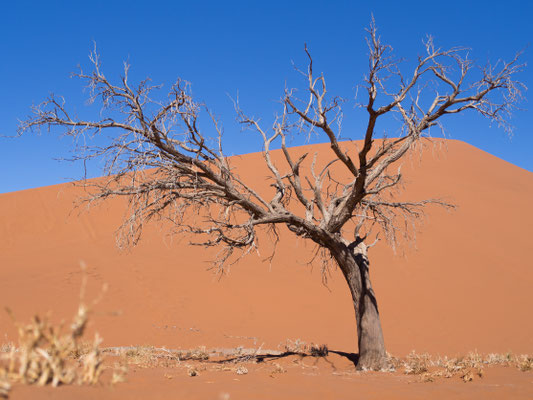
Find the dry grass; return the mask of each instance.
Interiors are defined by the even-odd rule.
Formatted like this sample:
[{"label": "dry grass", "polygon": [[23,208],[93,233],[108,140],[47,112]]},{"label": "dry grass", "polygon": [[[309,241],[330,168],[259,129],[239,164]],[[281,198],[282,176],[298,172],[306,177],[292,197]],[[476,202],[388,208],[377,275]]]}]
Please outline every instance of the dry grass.
[{"label": "dry grass", "polygon": [[524,372],[533,370],[533,356],[521,355],[517,361],[517,365],[520,370]]},{"label": "dry grass", "polygon": [[124,362],[128,365],[134,365],[146,368],[153,366],[157,364],[158,365],[165,361],[173,360],[177,360],[177,357],[169,353],[164,352],[164,353],[159,352],[155,347],[151,346],[138,346],[119,352],[120,356],[124,358]]},{"label": "dry grass", "polygon": [[308,344],[300,340],[292,341],[288,340],[287,342],[277,347],[282,350],[264,350],[261,346],[257,348],[245,348],[241,347],[233,348],[220,348],[208,349],[204,346],[191,349],[168,349],[163,347],[147,346],[112,347],[101,349],[104,354],[121,357],[125,363],[147,368],[158,366],[163,367],[168,367],[177,366],[186,361],[193,361],[201,363],[234,363],[248,362],[255,363],[258,361],[270,356],[279,357],[287,353],[303,356],[320,357],[327,357],[329,353],[328,347],[325,345]]},{"label": "dry grass", "polygon": [[[183,369],[189,377],[195,377],[201,375],[203,370],[223,371],[232,372],[238,375],[245,375],[250,373],[248,364],[256,364],[293,355],[301,357],[327,357],[329,353],[327,346],[310,344],[298,340],[288,342],[282,346],[280,346],[281,350],[268,350],[262,349],[262,345],[257,348],[220,348],[208,349],[204,346],[191,349],[169,349],[161,347],[147,346],[112,347],[102,349],[103,354],[119,357],[127,365],[134,365],[141,368],[152,368],[159,367]],[[275,369],[271,371],[270,376],[287,372],[280,364],[274,363]]]},{"label": "dry grass", "polygon": [[293,341],[288,339],[285,343],[277,347],[283,348],[285,352],[289,353],[293,353],[315,357],[324,357],[328,356],[329,352],[327,345],[323,344],[321,345],[317,345],[313,343],[308,344],[304,341],[299,340],[301,339],[297,339]]},{"label": "dry grass", "polygon": [[[122,357],[125,363],[148,368],[153,367],[168,367],[181,369],[190,377],[200,376],[204,371],[231,372],[240,375],[250,374],[269,367],[268,375],[273,378],[280,374],[288,373],[282,362],[287,357],[299,357],[300,362],[302,357],[328,357],[331,353],[326,345],[320,345],[308,344],[300,340],[288,341],[278,346],[279,350],[271,350],[259,348],[228,348],[208,349],[201,347],[185,350],[158,348],[151,346],[145,346],[102,349],[104,353]],[[415,377],[422,382],[433,382],[439,379],[455,378],[467,382],[483,378],[485,369],[496,365],[517,368],[522,371],[533,371],[533,358],[527,355],[515,356],[510,353],[482,355],[474,351],[459,357],[434,357],[426,353],[420,354],[412,352],[406,356],[401,358],[394,357],[389,355],[390,367],[382,372],[393,372],[398,371]],[[258,367],[249,366],[259,363],[264,366]]]},{"label": "dry grass", "polygon": [[402,362],[401,364],[404,370],[404,374],[418,375],[423,374],[428,372],[431,364],[429,354],[426,353],[422,354],[418,354],[411,352]]},{"label": "dry grass", "polygon": [[440,377],[447,378],[458,377],[465,382],[470,382],[477,378],[482,378],[484,374],[484,368],[497,365],[511,367],[515,367],[524,372],[533,370],[533,357],[526,355],[516,356],[510,353],[502,354],[496,354],[492,353],[484,356],[476,352],[471,352],[464,356],[452,358],[444,357],[432,358],[428,353],[420,354],[412,352],[405,358],[397,358],[389,356],[391,366],[393,370],[402,370],[406,374],[420,376],[421,381],[431,382]]},{"label": "dry grass", "polygon": [[299,339],[293,340],[287,339],[286,342],[278,346],[278,347],[282,349],[286,352],[289,353],[305,353],[307,347],[307,343]]},{"label": "dry grass", "polygon": [[322,345],[318,345],[312,344],[308,347],[307,351],[311,357],[327,357],[329,353],[328,347],[324,344]]},{"label": "dry grass", "polygon": [[183,361],[207,361],[211,356],[204,346],[193,349],[183,350],[170,350],[162,347],[148,346],[132,346],[130,347],[116,347],[106,348],[102,350],[104,353],[121,357],[125,364],[132,364],[144,368],[148,368],[158,366],[170,367]]},{"label": "dry grass", "polygon": [[[79,307],[69,327],[65,329],[64,324],[55,325],[51,323],[48,316],[42,317],[36,315],[26,324],[17,322],[11,311],[8,310],[18,330],[18,347],[11,344],[3,345],[0,350],[0,396],[7,397],[12,383],[58,386],[62,384],[86,384],[93,385],[99,382],[103,369],[103,360],[100,348],[101,338],[97,335],[90,344],[82,340],[88,321],[91,308],[83,302],[87,276],[83,275]],[[91,303],[93,307],[99,300],[101,296]]]},{"label": "dry grass", "polygon": [[9,381],[6,376],[0,376],[0,398],[8,398],[9,393],[11,389],[11,385]]},{"label": "dry grass", "polygon": [[273,378],[278,374],[282,374],[287,372],[287,370],[283,368],[280,364],[276,363],[274,363],[274,368],[269,375],[269,376]]},{"label": "dry grass", "polygon": [[[293,341],[289,340],[278,346],[279,350],[271,350],[259,348],[229,348],[207,349],[203,346],[193,349],[183,350],[160,348],[145,346],[102,349],[105,354],[121,355],[127,364],[134,364],[146,367],[162,366],[167,367],[180,367],[185,368],[190,376],[197,376],[201,368],[211,364],[216,371],[233,371],[238,374],[244,374],[244,366],[234,364],[247,363],[254,364],[260,362],[279,360],[291,355],[302,357],[328,357],[331,353],[326,345],[308,344],[298,339]],[[527,355],[515,356],[510,353],[482,355],[474,351],[459,357],[434,357],[426,353],[420,354],[412,352],[405,357],[398,358],[389,355],[389,363],[390,367],[382,372],[391,372],[400,371],[408,375],[413,375],[425,382],[432,382],[440,378],[450,378],[455,377],[467,382],[483,377],[485,368],[496,365],[515,367],[522,371],[533,371],[533,358]],[[274,370],[269,374],[273,376],[287,371],[279,364],[274,363]],[[183,363],[191,360],[194,364]]]},{"label": "dry grass", "polygon": [[248,374],[248,369],[244,366],[239,366],[235,369],[235,373],[239,375],[243,375]]}]

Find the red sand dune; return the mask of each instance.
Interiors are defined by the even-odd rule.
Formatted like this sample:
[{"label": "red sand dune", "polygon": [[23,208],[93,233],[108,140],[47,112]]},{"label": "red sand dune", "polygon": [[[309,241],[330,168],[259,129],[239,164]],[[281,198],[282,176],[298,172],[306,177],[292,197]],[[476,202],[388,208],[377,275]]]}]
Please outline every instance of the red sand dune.
[{"label": "red sand dune", "polygon": [[[186,239],[167,237],[155,227],[148,228],[139,246],[127,252],[120,252],[115,246],[114,232],[123,217],[122,202],[108,203],[86,212],[72,211],[72,203],[80,194],[81,189],[65,184],[0,195],[0,305],[10,307],[20,321],[35,313],[51,310],[57,319],[70,318],[76,309],[80,283],[80,261],[87,263],[89,275],[89,299],[105,281],[110,289],[96,309],[90,326],[104,337],[104,346],[145,344],[175,348],[236,346],[274,348],[288,339],[327,344],[330,349],[356,353],[355,320],[348,290],[338,270],[333,270],[327,288],[321,283],[319,267],[312,269],[306,264],[312,256],[311,245],[284,232],[272,265],[261,261],[269,252],[246,257],[220,280],[207,269],[214,252],[189,246]],[[404,355],[410,351],[452,355],[469,351],[533,353],[533,295],[533,265],[530,254],[532,242],[530,231],[533,227],[533,174],[459,141],[447,141],[447,151],[425,149],[421,162],[416,156],[406,162],[402,170],[406,179],[406,195],[414,199],[443,197],[459,206],[453,212],[430,208],[417,236],[417,249],[404,248],[405,254],[394,255],[385,243],[379,243],[370,251],[371,273],[380,308],[386,344],[391,354]],[[263,182],[261,154],[250,154],[236,159],[244,175]],[[3,342],[15,339],[15,331],[7,314],[0,312],[0,334]],[[297,152],[318,150],[321,156],[329,151],[326,145],[300,147]]]}]

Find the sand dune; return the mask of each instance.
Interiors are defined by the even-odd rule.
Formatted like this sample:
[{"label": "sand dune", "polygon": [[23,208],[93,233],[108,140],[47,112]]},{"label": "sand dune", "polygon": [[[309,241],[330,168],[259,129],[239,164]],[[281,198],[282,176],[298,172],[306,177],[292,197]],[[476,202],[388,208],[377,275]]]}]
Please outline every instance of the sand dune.
[{"label": "sand dune", "polygon": [[[110,288],[95,311],[90,327],[102,335],[107,346],[145,344],[181,348],[203,345],[210,347],[237,346],[274,348],[289,339],[328,344],[330,349],[348,352],[356,352],[355,320],[347,288],[338,271],[333,270],[326,288],[321,282],[319,268],[306,265],[311,257],[311,245],[284,232],[272,265],[261,260],[267,253],[247,257],[220,280],[207,269],[213,254],[201,248],[188,246],[186,239],[166,236],[155,227],[148,228],[139,247],[123,253],[115,247],[114,230],[119,226],[123,212],[122,202],[108,203],[87,212],[72,211],[72,203],[80,195],[80,189],[65,184],[0,195],[0,305],[10,307],[19,320],[38,312],[52,311],[57,320],[69,317],[76,308],[80,282],[80,260],[88,265],[90,295],[94,295],[105,281]],[[383,242],[371,249],[371,273],[378,298],[387,348],[392,354],[403,355],[412,350],[451,355],[476,349],[481,352],[533,353],[533,295],[533,265],[530,254],[532,242],[530,231],[533,227],[533,174],[459,141],[447,141],[447,151],[425,150],[421,162],[415,156],[402,167],[406,179],[406,195],[413,198],[442,197],[458,205],[453,213],[431,208],[417,236],[417,248],[404,247],[396,256]],[[235,161],[249,177],[262,168],[260,154],[250,154]],[[3,341],[15,339],[15,331],[6,313],[0,313],[0,333]],[[327,145],[314,145],[296,150],[327,152]]]}]

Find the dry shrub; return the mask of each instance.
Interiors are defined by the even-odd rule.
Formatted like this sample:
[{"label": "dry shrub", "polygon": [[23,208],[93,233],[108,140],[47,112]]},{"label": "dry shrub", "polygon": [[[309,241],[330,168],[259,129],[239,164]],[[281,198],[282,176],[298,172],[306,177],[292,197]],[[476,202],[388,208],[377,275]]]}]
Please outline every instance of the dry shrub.
[{"label": "dry shrub", "polygon": [[501,354],[491,353],[486,356],[486,360],[488,364],[493,365],[508,365],[512,362],[512,358],[513,358],[511,353]]},{"label": "dry shrub", "polygon": [[0,398],[8,398],[9,392],[11,388],[11,385],[9,381],[6,376],[0,376]]},{"label": "dry shrub", "polygon": [[307,345],[306,342],[299,339],[294,340],[287,339],[285,343],[279,346],[277,346],[283,348],[285,352],[290,353],[305,353],[307,349]]},{"label": "dry shrub", "polygon": [[[55,387],[61,384],[70,384],[74,383],[94,385],[99,382],[103,370],[102,357],[99,347],[102,339],[97,335],[90,346],[81,340],[87,325],[90,311],[90,307],[86,306],[83,301],[87,275],[83,274],[82,285],[78,310],[66,332],[62,323],[54,326],[47,315],[43,318],[36,314],[28,324],[18,323],[9,309],[8,311],[18,329],[18,347],[10,345],[1,347],[4,353],[0,354],[0,394],[6,398],[10,387],[10,383],[35,384],[40,386],[50,384]],[[92,303],[93,306],[99,301],[100,297]]]},{"label": "dry shrub", "polygon": [[191,361],[207,361],[210,357],[209,353],[205,346],[201,346],[194,349],[182,350],[171,350],[164,348],[160,348],[152,346],[135,346],[137,347],[123,348],[110,348],[105,351],[114,352],[118,351],[126,360],[127,364],[135,364],[143,367],[164,366],[170,366],[177,362],[193,360]]},{"label": "dry shrub", "polygon": [[98,382],[103,371],[103,360],[99,346],[103,340],[97,334],[94,340],[92,350],[84,356],[82,356],[82,382],[87,384],[94,385]]},{"label": "dry shrub", "polygon": [[447,357],[439,359],[434,364],[442,369],[435,371],[435,375],[450,378],[457,375],[465,382],[473,381],[474,376],[483,377],[484,371],[484,365],[488,363],[481,355],[476,352],[469,352],[466,356],[448,359]]},{"label": "dry shrub", "polygon": [[308,347],[308,351],[311,356],[316,357],[324,357],[328,356],[329,352],[327,345],[323,344],[324,345],[318,345],[312,344]]},{"label": "dry shrub", "polygon": [[313,343],[309,344],[299,339],[294,340],[294,341],[287,339],[285,343],[277,347],[283,348],[285,352],[290,353],[294,353],[302,355],[308,355],[314,357],[324,357],[328,356],[329,352],[327,345],[323,344],[321,345],[317,345]]},{"label": "dry shrub", "polygon": [[282,374],[287,372],[280,364],[276,363],[274,363],[274,370],[270,373],[270,377],[274,378],[276,374]]},{"label": "dry shrub", "polygon": [[132,364],[137,365],[143,367],[150,367],[155,365],[158,361],[159,357],[154,346],[136,346],[136,347],[130,348],[124,351],[123,354],[127,364]]},{"label": "dry shrub", "polygon": [[457,376],[465,382],[470,382],[476,377],[482,378],[484,375],[484,367],[495,365],[508,366],[514,366],[523,371],[529,371],[533,370],[533,357],[527,355],[513,356],[512,353],[500,354],[496,354],[492,353],[484,356],[476,352],[470,352],[464,356],[453,358],[446,357],[433,359],[427,354],[418,354],[413,351],[406,358],[397,358],[389,355],[389,363],[391,367],[390,371],[403,368],[405,374],[419,375],[421,380],[425,382],[432,382],[438,377],[451,378]]},{"label": "dry shrub", "polygon": [[235,369],[235,373],[239,375],[243,375],[248,374],[248,369],[244,366],[239,366]]},{"label": "dry shrub", "polygon": [[420,375],[428,372],[431,364],[430,356],[426,353],[422,354],[416,354],[413,350],[407,357],[403,364],[404,372],[405,374]]},{"label": "dry shrub", "polygon": [[203,361],[207,361],[209,358],[209,353],[204,345],[199,347],[191,350],[188,350],[184,352],[180,352],[179,357],[180,360],[188,360]]},{"label": "dry shrub", "polygon": [[128,372],[128,367],[126,363],[115,363],[111,380],[111,384],[114,385],[120,383],[126,382],[126,376]]},{"label": "dry shrub", "polygon": [[16,346],[11,342],[7,343],[5,343],[1,345],[0,346],[0,353],[7,353],[11,351]]},{"label": "dry shrub", "polygon": [[460,375],[461,378],[465,383],[468,382],[472,381],[474,379],[474,375],[472,371],[473,370],[468,370],[464,372]]},{"label": "dry shrub", "polygon": [[97,383],[102,372],[102,359],[98,346],[102,340],[97,336],[90,351],[82,355],[78,346],[78,342],[84,332],[88,319],[87,308],[81,305],[68,332],[63,333],[62,325],[56,326],[52,325],[47,317],[34,316],[29,324],[18,324],[19,347],[2,356],[2,363],[0,369],[10,381],[26,384],[32,384],[57,386],[61,384],[70,384],[74,382],[93,384]]},{"label": "dry shrub", "polygon": [[525,355],[521,355],[517,360],[517,366],[520,370],[524,372],[533,370],[533,357]]}]

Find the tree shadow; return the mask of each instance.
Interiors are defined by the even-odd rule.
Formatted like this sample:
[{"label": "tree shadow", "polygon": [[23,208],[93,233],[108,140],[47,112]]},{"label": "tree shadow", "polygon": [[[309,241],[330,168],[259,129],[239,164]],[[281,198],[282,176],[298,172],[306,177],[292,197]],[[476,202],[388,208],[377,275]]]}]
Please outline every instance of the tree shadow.
[{"label": "tree shadow", "polygon": [[288,351],[277,354],[257,354],[241,355],[237,355],[230,357],[226,357],[222,359],[218,360],[208,360],[207,362],[218,364],[247,361],[253,359],[260,363],[283,358],[295,355],[302,357],[308,357],[308,354],[297,352]]},{"label": "tree shadow", "polygon": [[[263,354],[237,355],[219,360],[210,360],[207,362],[218,364],[247,361],[253,359],[258,363],[266,362],[281,359],[292,356],[297,356],[301,358],[305,358],[309,357],[318,359],[322,358],[329,362],[327,359],[327,355],[316,355],[300,352],[287,351],[277,354]],[[346,358],[353,363],[356,368],[359,358],[359,353],[352,353],[328,349],[328,353],[333,353]]]},{"label": "tree shadow", "polygon": [[357,353],[351,353],[333,350],[329,350],[330,353],[333,353],[346,358],[351,361],[354,365],[355,366],[357,366],[359,359],[359,354]]}]

